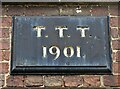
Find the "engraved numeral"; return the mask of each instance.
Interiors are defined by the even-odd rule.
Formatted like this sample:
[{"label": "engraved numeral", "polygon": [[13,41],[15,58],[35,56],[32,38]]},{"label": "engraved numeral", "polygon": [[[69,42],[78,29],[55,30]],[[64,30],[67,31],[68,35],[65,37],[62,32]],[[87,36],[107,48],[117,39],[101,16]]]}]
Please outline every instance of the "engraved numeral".
[{"label": "engraved numeral", "polygon": [[[49,53],[52,55],[55,55],[55,58],[52,60],[55,60],[59,58],[61,53],[61,51],[59,47],[55,46],[51,46],[49,49]],[[63,50],[63,53],[65,57],[72,57],[74,54],[74,48],[71,46],[67,46],[69,47],[65,47]],[[42,54],[43,58],[47,58],[47,47],[46,46],[42,46]],[[80,46],[76,46],[76,53],[77,51],[76,57],[81,57],[81,50]]]},{"label": "engraved numeral", "polygon": [[81,52],[81,48],[78,46],[76,47],[77,51],[77,57],[81,57],[81,55],[79,54],[81,54],[80,50]]},{"label": "engraved numeral", "polygon": [[46,58],[47,56],[47,47],[45,46],[43,46],[42,49],[43,58]]},{"label": "engraved numeral", "polygon": [[[74,51],[73,47],[65,47],[63,51],[64,55],[67,57],[72,57],[74,55]],[[68,52],[68,50],[69,50],[69,51]]]},{"label": "engraved numeral", "polygon": [[51,46],[49,50],[50,54],[55,55],[56,55],[54,59],[55,61],[60,55],[60,49],[56,46],[52,46],[52,48]]}]

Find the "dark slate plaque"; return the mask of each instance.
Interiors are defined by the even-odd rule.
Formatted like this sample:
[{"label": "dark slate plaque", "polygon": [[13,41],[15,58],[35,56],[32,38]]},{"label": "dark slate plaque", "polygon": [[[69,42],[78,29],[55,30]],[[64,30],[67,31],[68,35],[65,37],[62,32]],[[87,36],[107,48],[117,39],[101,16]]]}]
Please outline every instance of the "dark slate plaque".
[{"label": "dark slate plaque", "polygon": [[111,71],[111,60],[109,32],[109,17],[105,16],[98,17],[86,16],[33,16],[15,16],[17,17],[13,17],[13,32],[12,45],[11,66],[11,74],[74,74],[78,73],[85,74],[85,73],[90,74],[97,74],[110,73]]}]

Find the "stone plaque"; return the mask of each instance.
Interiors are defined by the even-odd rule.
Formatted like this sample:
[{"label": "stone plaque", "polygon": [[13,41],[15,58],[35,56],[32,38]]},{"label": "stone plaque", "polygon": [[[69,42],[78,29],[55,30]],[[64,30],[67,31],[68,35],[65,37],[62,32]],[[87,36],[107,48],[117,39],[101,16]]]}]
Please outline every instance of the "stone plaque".
[{"label": "stone plaque", "polygon": [[97,74],[110,73],[111,71],[111,55],[109,31],[109,17],[105,16],[94,17],[92,16],[15,16],[17,17],[13,17],[13,31],[12,44],[11,65],[11,74]]}]

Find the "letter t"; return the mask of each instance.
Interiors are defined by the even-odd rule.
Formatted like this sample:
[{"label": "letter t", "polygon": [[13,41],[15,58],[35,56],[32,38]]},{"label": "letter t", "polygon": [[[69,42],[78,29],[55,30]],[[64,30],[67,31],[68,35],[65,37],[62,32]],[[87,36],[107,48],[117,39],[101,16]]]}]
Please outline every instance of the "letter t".
[{"label": "letter t", "polygon": [[35,28],[37,31],[37,37],[41,37],[42,35],[42,30],[45,30],[45,27],[43,26],[36,26]]},{"label": "letter t", "polygon": [[86,30],[89,30],[89,27],[76,27],[78,28],[76,29],[81,31],[81,37],[85,37],[86,35],[85,34]]},{"label": "letter t", "polygon": [[59,30],[59,37],[62,38],[64,37],[64,30],[67,30],[67,27],[59,27],[55,28],[55,30]]}]

